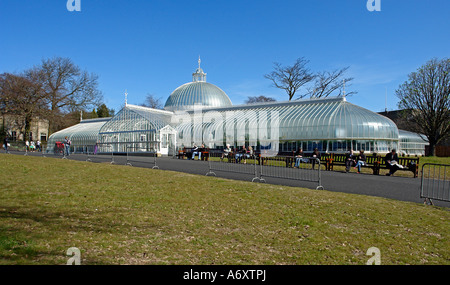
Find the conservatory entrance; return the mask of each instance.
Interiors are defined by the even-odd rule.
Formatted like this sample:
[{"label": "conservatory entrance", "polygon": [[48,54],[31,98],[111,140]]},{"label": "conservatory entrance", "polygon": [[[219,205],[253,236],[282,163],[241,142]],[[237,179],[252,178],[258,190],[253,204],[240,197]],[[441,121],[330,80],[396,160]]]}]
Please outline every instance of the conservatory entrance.
[{"label": "conservatory entrance", "polygon": [[160,149],[161,155],[167,155],[172,156],[176,154],[176,139],[177,131],[169,125],[166,126],[160,130],[160,143],[161,141]]}]

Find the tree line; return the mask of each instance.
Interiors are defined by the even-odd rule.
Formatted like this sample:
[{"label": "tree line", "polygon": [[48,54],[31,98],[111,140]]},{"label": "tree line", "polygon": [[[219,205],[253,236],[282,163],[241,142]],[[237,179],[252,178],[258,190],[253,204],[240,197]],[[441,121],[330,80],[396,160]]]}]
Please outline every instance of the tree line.
[{"label": "tree line", "polygon": [[84,118],[101,117],[109,117],[115,110],[108,109],[104,103],[102,94],[98,87],[98,75],[83,70],[70,59],[61,57],[45,59],[38,65],[19,73],[6,73],[0,74],[0,112],[3,116],[10,115],[15,118],[16,128],[23,131],[24,139],[28,139],[32,120],[37,117],[49,120],[49,135],[59,130],[79,122],[81,111],[85,114]]}]

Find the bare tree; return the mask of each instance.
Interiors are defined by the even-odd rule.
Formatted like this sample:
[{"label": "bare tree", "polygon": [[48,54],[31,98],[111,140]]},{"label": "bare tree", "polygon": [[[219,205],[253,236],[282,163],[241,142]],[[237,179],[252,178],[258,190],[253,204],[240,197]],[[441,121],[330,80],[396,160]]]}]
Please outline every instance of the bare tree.
[{"label": "bare tree", "polygon": [[143,103],[139,105],[146,107],[156,109],[163,109],[163,105],[161,101],[161,98],[157,98],[152,94],[148,93]]},{"label": "bare tree", "polygon": [[272,102],[277,101],[274,98],[268,97],[261,95],[259,96],[248,96],[247,101],[246,99],[245,103],[248,104],[263,102]]},{"label": "bare tree", "polygon": [[409,114],[412,125],[418,133],[425,135],[429,142],[431,155],[436,155],[435,149],[436,145],[450,135],[450,59],[445,58],[441,60],[433,59],[429,61],[415,72],[409,73],[407,81],[400,85],[396,92],[396,96],[401,100],[398,104],[399,108],[404,109],[413,110]]},{"label": "bare tree", "polygon": [[27,72],[29,73],[17,75],[6,73],[0,75],[0,109],[2,114],[10,116],[10,119],[14,117],[14,120],[9,122],[10,126],[18,129],[22,131],[24,135],[24,139],[28,139],[31,123],[34,117],[41,115],[47,110],[43,100],[45,97],[40,80],[39,74],[31,72]]},{"label": "bare tree", "polygon": [[80,110],[92,106],[98,106],[102,98],[101,92],[98,89],[98,76],[94,74],[83,71],[68,58],[56,57],[50,59],[46,59],[42,61],[41,65],[35,67],[32,71],[42,75],[42,84],[46,95],[45,98],[50,110],[49,117],[50,121],[49,132],[52,132],[57,129],[63,114],[67,113],[75,109]]},{"label": "bare tree", "polygon": [[[328,97],[332,95],[343,96],[344,88],[351,86],[351,82],[354,78],[350,77],[344,78],[344,74],[350,67],[346,67],[344,68],[335,70],[330,72],[326,71],[317,73],[315,77],[314,84],[312,87],[308,88],[308,93],[305,95],[309,95],[311,99],[312,98],[323,98]],[[358,93],[353,91],[346,91],[344,96],[348,96]]]},{"label": "bare tree", "polygon": [[[297,59],[295,63],[291,66],[283,66],[279,63],[274,63],[274,70],[270,73],[265,75],[264,77],[272,81],[274,86],[285,91],[289,97],[289,101],[293,98],[297,91],[304,85],[308,83],[313,80],[315,76],[307,67],[308,61],[302,57]],[[300,98],[301,98],[307,95],[301,95]]]}]

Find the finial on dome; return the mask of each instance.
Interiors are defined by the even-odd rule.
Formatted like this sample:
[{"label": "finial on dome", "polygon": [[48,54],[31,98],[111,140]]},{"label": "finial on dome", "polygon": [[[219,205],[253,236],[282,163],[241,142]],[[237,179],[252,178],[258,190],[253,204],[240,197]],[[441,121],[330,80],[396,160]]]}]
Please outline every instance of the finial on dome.
[{"label": "finial on dome", "polygon": [[127,106],[127,97],[128,95],[127,90],[125,90],[125,106]]},{"label": "finial on dome", "polygon": [[198,64],[198,68],[194,74],[193,72],[193,82],[206,82],[206,75],[201,68],[201,59],[199,55]]}]

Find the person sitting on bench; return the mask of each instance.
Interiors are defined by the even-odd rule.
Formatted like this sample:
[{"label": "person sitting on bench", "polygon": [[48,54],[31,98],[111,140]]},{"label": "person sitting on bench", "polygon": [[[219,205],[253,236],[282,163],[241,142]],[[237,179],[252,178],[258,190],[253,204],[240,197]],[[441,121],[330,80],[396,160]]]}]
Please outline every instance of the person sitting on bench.
[{"label": "person sitting on bench", "polygon": [[[312,169],[315,169],[315,165],[316,163],[320,163],[321,155],[317,148],[315,148],[312,154]],[[317,161],[318,159],[319,161],[319,162]]]},{"label": "person sitting on bench", "polygon": [[385,175],[390,176],[392,175],[399,169],[403,168],[402,166],[398,164],[398,156],[395,149],[392,149],[392,151],[386,155],[385,159],[386,165],[390,172]]},{"label": "person sitting on bench", "polygon": [[237,153],[235,157],[236,161],[236,163],[240,163],[241,160],[244,155],[246,155],[247,151],[248,150],[244,147],[246,146],[242,146],[238,153]]},{"label": "person sitting on bench", "polygon": [[302,148],[298,148],[294,155],[296,160],[295,163],[294,168],[298,168],[300,163],[303,162],[304,162],[304,157],[303,159],[304,154]]},{"label": "person sitting on bench", "polygon": [[356,166],[358,170],[358,173],[362,172],[361,171],[361,166],[364,166],[366,162],[366,157],[364,153],[364,150],[360,150],[360,154],[357,157],[357,161]]},{"label": "person sitting on bench", "polygon": [[224,148],[221,158],[222,161],[224,157],[227,157],[228,159],[228,156],[231,151],[231,148],[229,143],[228,145],[227,143],[226,148]]},{"label": "person sitting on bench", "polygon": [[351,166],[355,165],[355,161],[353,155],[353,151],[351,150],[350,149],[346,155],[345,162],[346,169],[345,169],[347,174],[348,173],[351,167]]},{"label": "person sitting on bench", "polygon": [[194,144],[192,151],[192,160],[196,159],[195,158],[195,155],[198,155],[198,160],[201,160],[201,152],[199,148],[198,148],[196,144]]}]

